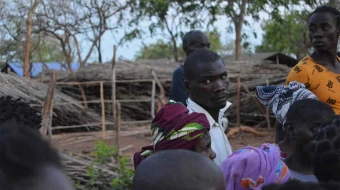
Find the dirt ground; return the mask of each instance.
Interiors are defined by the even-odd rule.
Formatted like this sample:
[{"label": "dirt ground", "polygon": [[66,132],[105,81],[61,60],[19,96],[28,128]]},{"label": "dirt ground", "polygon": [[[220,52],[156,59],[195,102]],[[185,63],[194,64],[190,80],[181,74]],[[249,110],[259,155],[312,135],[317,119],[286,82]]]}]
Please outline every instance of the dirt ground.
[{"label": "dirt ground", "polygon": [[[233,150],[235,150],[248,145],[253,146],[258,146],[265,142],[272,143],[274,142],[274,131],[267,131],[269,135],[265,137],[256,137],[252,134],[248,133],[241,133],[237,138],[237,134],[232,137],[229,140],[232,146]],[[127,156],[132,156],[135,152],[139,151],[142,147],[151,144],[151,137],[147,137],[139,135],[133,136],[120,137],[119,142],[120,148],[131,147],[124,151],[123,150],[123,154]],[[88,141],[71,145],[61,146],[56,145],[58,149],[62,150],[66,150],[71,152],[84,154],[88,154],[93,151],[95,142],[93,141]],[[109,145],[114,145],[116,139],[112,138],[104,141]]]}]

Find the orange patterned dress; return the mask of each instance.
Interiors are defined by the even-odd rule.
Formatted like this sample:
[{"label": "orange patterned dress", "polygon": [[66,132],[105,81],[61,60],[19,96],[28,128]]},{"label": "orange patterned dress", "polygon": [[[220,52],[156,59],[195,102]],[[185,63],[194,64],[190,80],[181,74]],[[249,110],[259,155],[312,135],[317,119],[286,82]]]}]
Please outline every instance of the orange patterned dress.
[{"label": "orange patterned dress", "polygon": [[[320,101],[324,102],[333,108],[336,114],[340,114],[340,74],[337,74],[330,71],[325,67],[317,63],[309,56],[307,56],[299,62],[296,66],[292,68],[286,80],[286,84],[289,84],[289,82],[294,81],[305,84],[306,88],[313,92],[319,99]],[[338,58],[339,62],[340,60],[339,56]]]}]

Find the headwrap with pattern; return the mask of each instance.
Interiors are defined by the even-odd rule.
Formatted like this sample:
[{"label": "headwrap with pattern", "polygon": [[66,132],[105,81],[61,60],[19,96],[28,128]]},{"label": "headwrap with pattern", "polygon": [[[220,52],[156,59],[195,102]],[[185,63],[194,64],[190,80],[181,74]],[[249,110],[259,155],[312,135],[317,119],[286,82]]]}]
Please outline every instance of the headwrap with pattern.
[{"label": "headwrap with pattern", "polygon": [[222,163],[220,167],[222,171],[227,185],[226,190],[260,190],[262,186],[266,184],[277,183],[282,183],[287,182],[290,176],[290,173],[288,168],[285,164],[280,158],[280,151],[278,147],[273,144],[265,143],[258,148],[249,146],[242,148],[234,152]]},{"label": "headwrap with pattern", "polygon": [[205,115],[201,113],[189,113],[189,110],[181,103],[177,103],[172,101],[162,107],[157,113],[151,124],[151,130],[152,134],[153,144],[150,146],[143,147],[141,151],[134,154],[133,160],[135,169],[137,168],[141,161],[153,153],[163,150],[175,149],[179,149],[194,150],[194,145],[210,130],[210,125]]},{"label": "headwrap with pattern", "polygon": [[272,86],[260,86],[256,87],[256,95],[258,100],[266,107],[272,110],[276,117],[277,121],[284,125],[287,119],[286,115],[290,106],[295,102],[299,100],[306,99],[314,99],[318,100],[317,96],[307,89],[306,89],[304,84],[293,81],[286,86],[282,85]]}]

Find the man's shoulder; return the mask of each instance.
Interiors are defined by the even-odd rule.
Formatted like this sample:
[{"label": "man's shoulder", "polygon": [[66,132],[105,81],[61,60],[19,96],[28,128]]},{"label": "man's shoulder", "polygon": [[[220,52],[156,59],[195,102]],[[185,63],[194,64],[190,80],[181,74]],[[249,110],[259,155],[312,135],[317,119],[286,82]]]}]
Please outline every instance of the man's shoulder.
[{"label": "man's shoulder", "polygon": [[182,65],[178,66],[174,71],[174,73],[183,73],[184,71],[184,66]]},{"label": "man's shoulder", "polygon": [[180,66],[176,68],[173,72],[173,78],[177,78],[184,77],[184,69],[183,65],[180,65]]}]

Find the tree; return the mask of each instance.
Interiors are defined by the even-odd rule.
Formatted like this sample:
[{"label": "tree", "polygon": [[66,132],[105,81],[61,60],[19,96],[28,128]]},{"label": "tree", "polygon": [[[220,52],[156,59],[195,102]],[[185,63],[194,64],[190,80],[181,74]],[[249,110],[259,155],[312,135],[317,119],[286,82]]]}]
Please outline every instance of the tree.
[{"label": "tree", "polygon": [[[123,19],[123,11],[128,8],[127,3],[120,3],[120,1],[102,0],[99,1],[95,0],[82,0],[62,1],[42,0],[43,9],[36,15],[39,17],[38,24],[39,31],[56,39],[59,41],[64,55],[67,66],[71,71],[71,64],[73,61],[73,56],[75,53],[81,67],[84,67],[91,55],[94,49],[98,45],[101,38],[107,30],[116,30],[122,27]],[[83,52],[85,48],[81,48],[81,42],[84,37],[89,44],[86,44],[86,52]]]},{"label": "tree", "polygon": [[135,18],[136,29],[134,31],[144,38],[145,31],[141,31],[138,23],[143,20],[147,20],[152,23],[148,26],[148,31],[152,37],[160,35],[166,39],[165,41],[169,40],[172,44],[173,52],[173,56],[176,62],[179,60],[178,40],[183,36],[183,31],[184,27],[191,28],[195,28],[199,27],[203,23],[204,19],[200,11],[201,6],[197,4],[193,1],[177,0],[170,0],[166,1],[162,0],[139,0],[134,2],[133,11]]},{"label": "tree", "polygon": [[[279,14],[279,8],[283,7],[287,9],[292,5],[296,5],[302,2],[298,0],[289,0],[291,1],[283,0],[262,1],[246,0],[201,0],[205,5],[205,7],[210,13],[212,23],[216,20],[216,16],[221,15],[225,15],[233,24],[235,32],[235,52],[236,60],[241,60],[242,45],[242,41],[248,37],[245,33],[242,34],[243,25],[250,26],[248,18],[253,18],[256,22],[260,20],[259,12],[265,12],[271,15],[275,19],[277,19]],[[313,6],[316,2],[316,0],[305,0],[303,4]],[[257,33],[254,33],[255,38]],[[243,45],[248,45],[247,43]]]},{"label": "tree", "polygon": [[27,78],[29,77],[29,70],[30,54],[31,42],[30,44],[32,29],[32,22],[33,15],[38,5],[41,1],[42,0],[34,0],[29,8],[26,24],[26,41],[25,46],[24,63],[24,68],[23,66],[24,73],[24,77]]},{"label": "tree", "polygon": [[[137,51],[136,59],[163,59],[165,58],[171,60],[169,59],[173,58],[173,47],[172,43],[167,43],[162,40],[158,40],[156,43],[145,46],[138,52]],[[184,57],[185,55],[184,51],[180,48],[179,49],[179,56]]]},{"label": "tree", "polygon": [[308,11],[291,11],[290,13],[286,12],[282,17],[280,24],[275,20],[270,20],[264,23],[262,27],[265,33],[263,37],[263,41],[261,46],[256,47],[256,51],[261,52],[270,52],[277,51],[282,52],[288,54],[294,54],[298,60],[299,60],[309,53],[309,48],[312,48],[308,38],[307,24],[308,20]]}]

